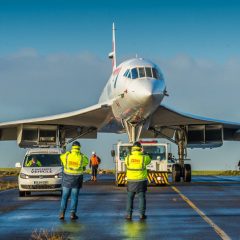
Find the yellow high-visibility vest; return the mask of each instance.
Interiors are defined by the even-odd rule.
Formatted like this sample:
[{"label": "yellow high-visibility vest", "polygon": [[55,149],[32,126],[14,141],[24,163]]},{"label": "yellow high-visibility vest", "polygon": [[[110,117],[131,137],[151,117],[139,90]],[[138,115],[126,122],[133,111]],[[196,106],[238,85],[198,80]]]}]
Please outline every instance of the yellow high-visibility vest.
[{"label": "yellow high-visibility vest", "polygon": [[87,166],[88,164],[88,160],[87,156],[86,156],[80,152],[80,148],[75,146],[73,146],[71,152],[66,152],[66,153],[61,155],[60,157],[64,167],[64,173],[72,175],[79,175],[83,174],[83,168]]},{"label": "yellow high-visibility vest", "polygon": [[125,162],[127,170],[127,181],[137,181],[146,180],[147,178],[147,171],[146,167],[149,163],[150,165],[151,160],[150,156],[146,155],[145,155],[140,151],[132,151],[131,155],[129,155],[125,158]]}]

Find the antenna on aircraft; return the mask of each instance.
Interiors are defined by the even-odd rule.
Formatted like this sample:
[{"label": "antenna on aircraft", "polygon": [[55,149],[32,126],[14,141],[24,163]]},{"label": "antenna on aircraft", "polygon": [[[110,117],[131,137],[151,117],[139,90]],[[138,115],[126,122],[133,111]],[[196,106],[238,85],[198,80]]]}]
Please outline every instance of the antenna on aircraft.
[{"label": "antenna on aircraft", "polygon": [[116,61],[116,45],[115,34],[115,30],[116,30],[114,22],[113,21],[112,30],[112,52],[109,53],[109,58],[112,59],[112,62],[113,72],[116,68],[116,64],[117,66]]}]

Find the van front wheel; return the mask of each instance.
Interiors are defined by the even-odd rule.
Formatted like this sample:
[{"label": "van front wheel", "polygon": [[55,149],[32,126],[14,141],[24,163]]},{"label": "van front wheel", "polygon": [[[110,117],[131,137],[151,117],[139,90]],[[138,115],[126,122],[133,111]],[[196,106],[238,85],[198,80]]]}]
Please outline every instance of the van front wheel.
[{"label": "van front wheel", "polygon": [[19,191],[19,197],[25,197],[26,196],[26,192],[24,191]]}]

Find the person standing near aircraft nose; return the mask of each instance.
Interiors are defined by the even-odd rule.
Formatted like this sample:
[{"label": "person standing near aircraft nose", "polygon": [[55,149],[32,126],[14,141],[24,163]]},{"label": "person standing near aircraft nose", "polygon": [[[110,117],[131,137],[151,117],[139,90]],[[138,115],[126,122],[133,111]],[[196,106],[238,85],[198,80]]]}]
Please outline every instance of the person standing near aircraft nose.
[{"label": "person standing near aircraft nose", "polygon": [[139,202],[140,220],[144,220],[148,217],[145,215],[146,207],[146,202],[147,180],[147,171],[146,166],[151,163],[151,159],[149,155],[144,155],[142,146],[140,142],[135,142],[132,147],[130,155],[126,156],[125,160],[125,164],[127,169],[127,191],[128,195],[127,204],[127,214],[125,218],[128,220],[132,219],[133,204],[136,193],[137,194],[139,198]]},{"label": "person standing near aircraft nose", "polygon": [[65,153],[60,156],[63,166],[64,169],[63,174],[62,191],[63,191],[62,195],[60,211],[59,219],[64,220],[66,208],[67,208],[67,203],[70,196],[71,194],[71,219],[74,220],[79,218],[76,214],[78,202],[78,197],[80,188],[82,187],[83,177],[83,172],[88,164],[89,161],[86,155],[85,155],[80,152],[80,146],[81,148],[80,142],[77,141],[73,142],[72,147],[70,153],[69,151]]},{"label": "person standing near aircraft nose", "polygon": [[90,159],[89,167],[92,168],[92,175],[91,179],[92,181],[96,181],[97,179],[97,175],[98,167],[101,162],[101,159],[96,155],[96,151],[95,153],[93,150],[92,155]]}]

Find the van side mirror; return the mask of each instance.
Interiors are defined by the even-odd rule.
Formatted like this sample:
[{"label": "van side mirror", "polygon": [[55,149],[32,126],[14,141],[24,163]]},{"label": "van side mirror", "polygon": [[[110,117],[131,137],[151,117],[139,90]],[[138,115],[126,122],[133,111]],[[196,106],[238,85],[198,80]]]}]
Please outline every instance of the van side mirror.
[{"label": "van side mirror", "polygon": [[16,163],[15,164],[16,169],[17,168],[21,168],[21,164],[22,163],[18,162]]},{"label": "van side mirror", "polygon": [[115,150],[111,150],[111,156],[114,157],[115,157]]}]

